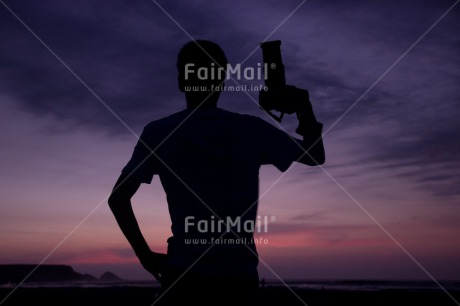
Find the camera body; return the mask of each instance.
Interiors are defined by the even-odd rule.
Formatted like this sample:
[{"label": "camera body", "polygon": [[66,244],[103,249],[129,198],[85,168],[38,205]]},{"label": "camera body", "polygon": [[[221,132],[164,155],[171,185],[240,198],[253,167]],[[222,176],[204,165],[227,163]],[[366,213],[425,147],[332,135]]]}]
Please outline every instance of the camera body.
[{"label": "camera body", "polygon": [[[298,115],[310,105],[309,99],[309,95],[307,90],[297,88],[286,84],[285,71],[282,60],[280,47],[281,43],[280,39],[275,41],[263,42],[261,45],[266,78],[265,81],[265,85],[267,89],[259,92],[259,106],[272,117],[280,123],[285,113],[290,114],[296,113]],[[280,112],[279,117],[271,112],[276,111]]]}]

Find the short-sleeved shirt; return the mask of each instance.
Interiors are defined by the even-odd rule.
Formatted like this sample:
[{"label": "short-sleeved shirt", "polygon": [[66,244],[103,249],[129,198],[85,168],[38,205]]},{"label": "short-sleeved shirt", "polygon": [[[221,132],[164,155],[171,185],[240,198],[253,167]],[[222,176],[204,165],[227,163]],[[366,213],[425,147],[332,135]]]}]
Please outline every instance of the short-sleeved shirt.
[{"label": "short-sleeved shirt", "polygon": [[[172,225],[173,236],[168,239],[168,254],[171,265],[187,267],[209,248],[210,244],[192,244],[191,239],[215,239],[222,235],[222,227],[218,232],[217,221],[229,218],[233,221],[240,215],[240,222],[256,219],[259,185],[259,169],[261,165],[270,164],[285,172],[301,153],[300,148],[289,135],[261,119],[253,116],[234,113],[218,108],[211,109],[187,109],[162,119],[152,122],[145,127],[131,159],[122,171],[134,176],[143,183],[150,183],[154,174],[158,175],[166,194]],[[255,245],[247,240],[245,244],[215,244],[208,250],[205,257],[196,266],[204,272],[246,274],[255,273],[258,261]],[[243,231],[237,233],[239,238],[251,239],[253,234]],[[208,229],[203,232],[204,223],[198,226],[199,220],[205,220]],[[224,237],[236,237],[224,233]],[[210,230],[214,220],[214,231]]]}]

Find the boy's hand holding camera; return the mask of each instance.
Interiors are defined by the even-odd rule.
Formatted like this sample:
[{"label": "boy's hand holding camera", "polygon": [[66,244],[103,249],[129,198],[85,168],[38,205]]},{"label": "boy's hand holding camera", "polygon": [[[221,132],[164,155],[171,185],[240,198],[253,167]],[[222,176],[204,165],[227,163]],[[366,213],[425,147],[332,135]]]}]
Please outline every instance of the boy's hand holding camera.
[{"label": "boy's hand holding camera", "polygon": [[[307,164],[322,164],[324,161],[324,152],[321,134],[322,130],[322,124],[317,121],[314,114],[307,90],[298,88],[294,86],[286,84],[285,72],[280,50],[281,40],[261,43],[261,45],[266,76],[265,83],[267,90],[259,92],[259,105],[264,110],[273,118],[279,122],[281,122],[283,115],[296,113],[299,123],[296,133],[303,136],[303,141],[302,146],[304,150],[301,156],[300,160]],[[270,111],[276,111],[280,112],[279,117]]]}]

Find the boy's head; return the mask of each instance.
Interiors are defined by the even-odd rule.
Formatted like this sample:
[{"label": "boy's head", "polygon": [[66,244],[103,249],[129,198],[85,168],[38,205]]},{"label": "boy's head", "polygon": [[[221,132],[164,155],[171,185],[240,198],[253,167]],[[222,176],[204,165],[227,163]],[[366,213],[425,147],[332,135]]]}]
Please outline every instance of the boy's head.
[{"label": "boy's head", "polygon": [[216,104],[219,97],[220,90],[218,86],[222,86],[226,76],[227,59],[222,49],[216,44],[210,41],[204,40],[197,40],[189,42],[182,47],[178,55],[177,61],[179,89],[186,94],[187,102],[190,106],[195,107],[199,105],[206,105],[211,106]]}]

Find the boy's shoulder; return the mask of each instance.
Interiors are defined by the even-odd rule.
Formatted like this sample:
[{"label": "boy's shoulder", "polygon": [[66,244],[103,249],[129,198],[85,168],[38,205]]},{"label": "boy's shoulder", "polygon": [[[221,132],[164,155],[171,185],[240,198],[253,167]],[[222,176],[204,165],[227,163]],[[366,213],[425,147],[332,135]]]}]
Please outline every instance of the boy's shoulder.
[{"label": "boy's shoulder", "polygon": [[169,129],[172,127],[174,128],[185,123],[191,118],[201,120],[199,119],[206,120],[210,119],[217,120],[221,123],[227,121],[230,123],[237,125],[251,125],[266,124],[268,123],[259,117],[247,114],[243,114],[230,111],[219,108],[207,110],[199,110],[187,109],[153,121],[149,123],[145,126],[145,130],[160,130],[164,128]]}]

